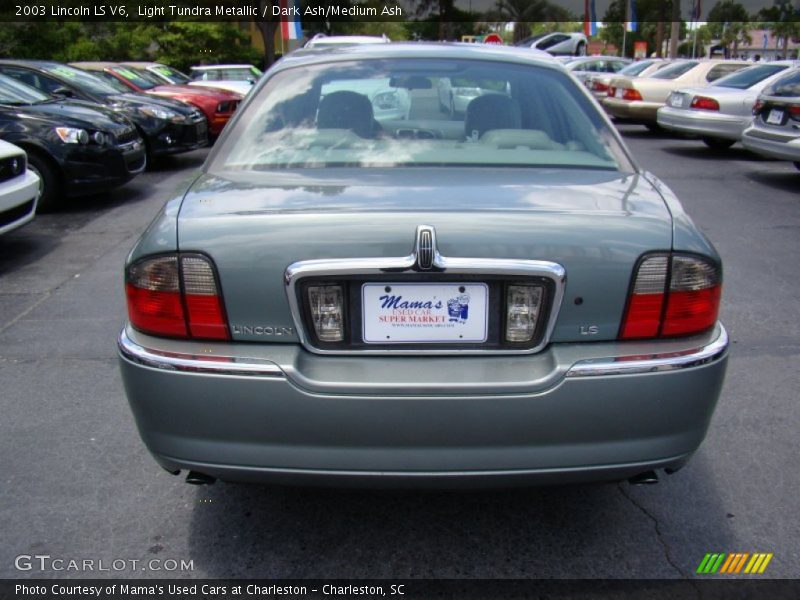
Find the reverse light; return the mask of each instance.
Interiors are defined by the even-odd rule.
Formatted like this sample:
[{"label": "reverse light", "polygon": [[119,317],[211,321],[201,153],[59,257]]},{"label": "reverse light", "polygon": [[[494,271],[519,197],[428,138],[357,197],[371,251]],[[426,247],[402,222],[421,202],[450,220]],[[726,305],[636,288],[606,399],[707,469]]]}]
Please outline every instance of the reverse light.
[{"label": "reverse light", "polygon": [[717,320],[721,295],[721,268],[707,259],[695,255],[673,254],[660,254],[646,257],[638,267],[620,332],[619,339],[634,339],[690,335],[702,332],[712,327]]},{"label": "reverse light", "polygon": [[325,342],[338,342],[344,340],[344,324],[343,293],[341,285],[316,285],[308,287],[307,292],[312,319],[318,340]]},{"label": "reverse light", "polygon": [[541,286],[529,285],[509,285],[507,289],[506,306],[506,341],[513,342],[526,342],[531,341],[535,332],[542,302],[543,291]]},{"label": "reverse light", "polygon": [[701,96],[694,96],[691,102],[691,108],[696,109],[704,110],[719,111],[720,107],[718,101],[712,98]]},{"label": "reverse light", "polygon": [[205,339],[230,339],[229,330],[213,267],[209,259],[199,254],[171,254],[141,260],[129,266],[126,272],[126,292],[129,318],[132,326],[136,329],[149,334],[171,337]]}]

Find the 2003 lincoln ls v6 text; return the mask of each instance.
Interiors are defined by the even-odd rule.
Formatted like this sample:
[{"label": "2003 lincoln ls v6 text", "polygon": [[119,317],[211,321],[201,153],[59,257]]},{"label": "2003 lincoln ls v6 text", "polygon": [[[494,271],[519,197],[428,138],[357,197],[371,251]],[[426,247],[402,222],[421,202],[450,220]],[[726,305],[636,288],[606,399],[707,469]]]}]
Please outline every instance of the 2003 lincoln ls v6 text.
[{"label": "2003 lincoln ls v6 text", "polygon": [[[236,480],[433,485],[536,483],[585,480],[652,479],[653,471],[681,468],[703,440],[723,384],[729,339],[718,320],[722,275],[720,258],[666,186],[639,167],[589,93],[555,62],[516,48],[413,44],[380,44],[295,52],[273,67],[248,97],[195,177],[169,201],[132,250],[124,270],[129,320],[118,338],[124,384],[143,440],[158,462],[169,471],[189,470],[189,482]],[[437,89],[441,77],[478,91],[463,113],[441,111]],[[411,101],[402,118],[387,118],[391,108]]]}]

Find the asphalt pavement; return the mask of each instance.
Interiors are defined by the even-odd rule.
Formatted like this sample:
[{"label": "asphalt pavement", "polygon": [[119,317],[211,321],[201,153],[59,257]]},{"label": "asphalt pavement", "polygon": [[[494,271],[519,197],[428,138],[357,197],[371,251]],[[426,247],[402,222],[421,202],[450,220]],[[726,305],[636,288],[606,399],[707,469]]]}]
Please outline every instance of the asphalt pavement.
[{"label": "asphalt pavement", "polygon": [[[0,577],[104,577],[537,578],[691,578],[706,552],[774,552],[766,576],[800,578],[800,426],[800,370],[796,369],[800,347],[800,173],[789,163],[759,159],[736,146],[728,151],[710,151],[700,142],[652,134],[637,126],[621,127],[640,164],[665,179],[721,253],[726,270],[722,316],[733,341],[726,385],[706,441],[686,468],[653,486],[632,488],[628,483],[474,492],[385,492],[282,488],[226,484],[195,488],[161,470],[141,444],[121,385],[114,343],[125,316],[122,269],[126,254],[178,182],[201,164],[207,150],[173,158],[112,193],[76,201],[59,213],[39,216],[31,225],[0,238],[0,534]],[[65,570],[18,569],[20,556],[49,555]],[[94,560],[94,571],[67,570],[69,560]],[[191,568],[170,570],[173,561],[191,561]],[[123,568],[97,571],[100,562]],[[163,569],[141,571],[143,564]]]}]

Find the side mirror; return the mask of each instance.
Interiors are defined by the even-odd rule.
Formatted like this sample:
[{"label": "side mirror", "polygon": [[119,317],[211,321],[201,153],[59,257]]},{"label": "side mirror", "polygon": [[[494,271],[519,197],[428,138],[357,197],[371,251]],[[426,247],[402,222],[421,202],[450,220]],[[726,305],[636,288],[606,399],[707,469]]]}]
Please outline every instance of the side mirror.
[{"label": "side mirror", "polygon": [[71,89],[64,87],[58,87],[52,91],[52,95],[61,96],[68,98],[72,98],[76,95],[74,93]]}]

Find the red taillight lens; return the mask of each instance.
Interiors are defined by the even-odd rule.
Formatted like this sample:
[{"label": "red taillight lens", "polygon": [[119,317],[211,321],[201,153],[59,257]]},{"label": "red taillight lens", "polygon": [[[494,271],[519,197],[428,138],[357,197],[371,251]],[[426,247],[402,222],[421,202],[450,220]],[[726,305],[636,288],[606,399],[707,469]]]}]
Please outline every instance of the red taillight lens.
[{"label": "red taillight lens", "polygon": [[669,293],[664,321],[661,332],[661,336],[676,336],[696,333],[710,328],[717,320],[721,295],[721,275],[719,267],[697,257],[691,256],[675,255],[672,259]]},{"label": "red taillight lens", "polygon": [[611,97],[615,96],[616,92],[616,87],[612,86],[608,86],[607,96]]},{"label": "red taillight lens", "polygon": [[658,255],[646,258],[640,263],[633,289],[629,301],[620,336],[625,339],[656,337],[659,331],[663,309],[667,275],[668,255]]},{"label": "red taillight lens", "polygon": [[704,110],[719,111],[720,107],[718,101],[712,98],[701,96],[694,96],[691,103],[691,108]]},{"label": "red taillight lens", "polygon": [[721,271],[718,265],[698,256],[676,254],[669,256],[665,254],[649,256],[640,263],[620,332],[620,339],[633,339],[689,335],[701,332],[713,326],[717,319],[721,294]]},{"label": "red taillight lens", "polygon": [[752,112],[754,116],[759,114],[764,105],[764,103],[760,100],[755,103],[753,107]]},{"label": "red taillight lens", "polygon": [[207,339],[229,339],[228,325],[212,265],[208,259],[200,255],[169,255],[141,260],[128,268],[126,276],[126,292],[129,318],[133,327],[146,333],[171,337]]},{"label": "red taillight lens", "polygon": [[643,99],[641,94],[638,90],[630,88],[626,88],[623,93],[623,99],[630,101],[642,101]]},{"label": "red taillight lens", "polygon": [[608,92],[609,86],[603,83],[598,81],[594,81],[592,87],[593,91],[604,92]]},{"label": "red taillight lens", "polygon": [[789,107],[788,111],[790,116],[793,120],[800,120],[800,105],[794,105]]}]

